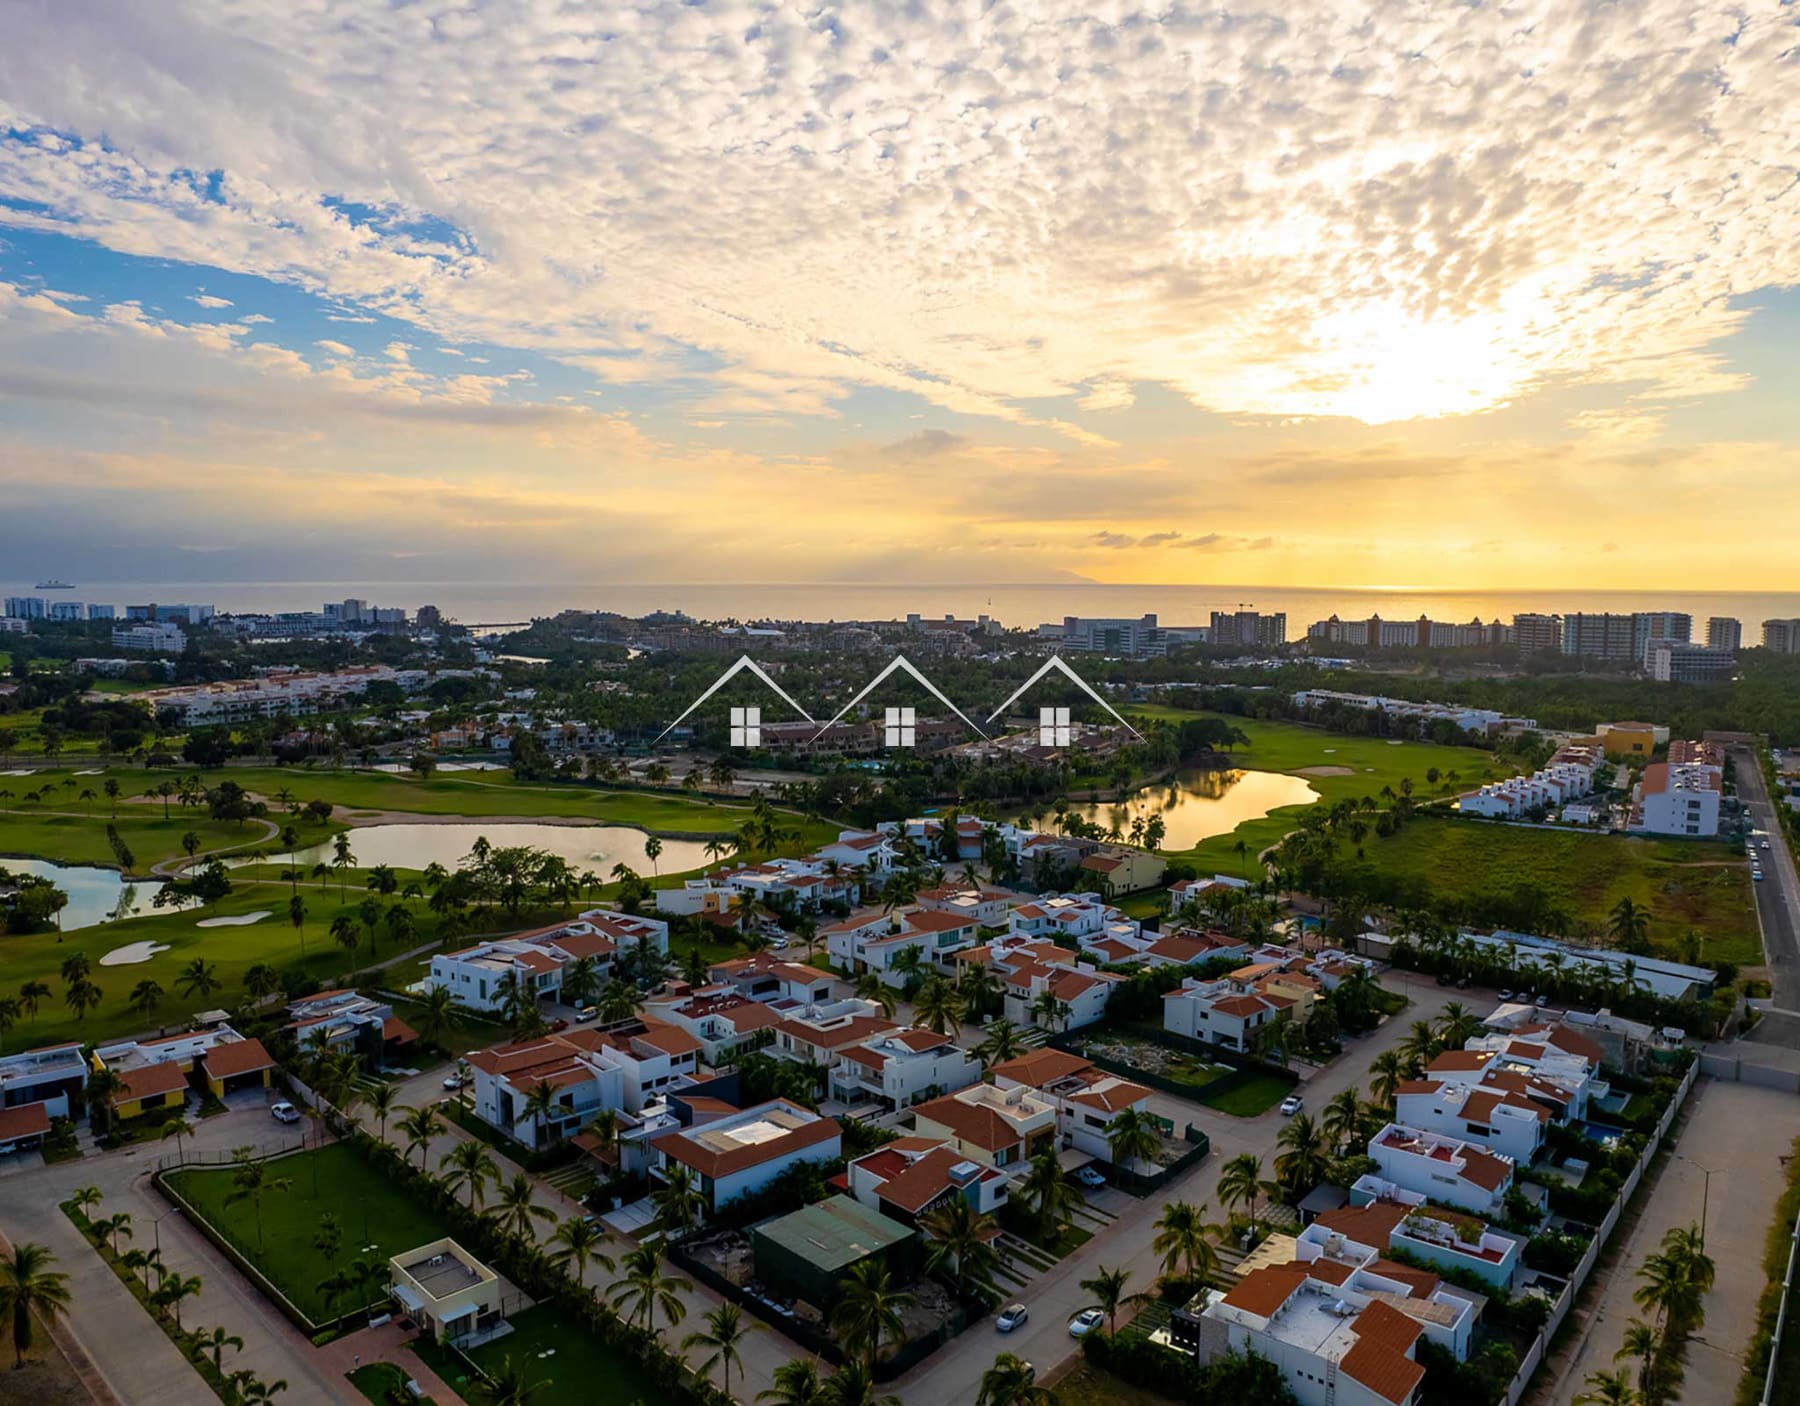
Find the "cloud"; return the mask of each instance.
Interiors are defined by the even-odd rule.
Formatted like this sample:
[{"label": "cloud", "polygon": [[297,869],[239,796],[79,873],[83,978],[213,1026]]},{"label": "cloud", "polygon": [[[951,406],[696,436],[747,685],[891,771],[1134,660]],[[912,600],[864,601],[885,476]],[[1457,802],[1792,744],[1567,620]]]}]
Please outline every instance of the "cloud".
[{"label": "cloud", "polygon": [[270,324],[275,321],[272,317],[259,313],[243,314],[239,320],[246,324]]},{"label": "cloud", "polygon": [[231,300],[213,295],[204,294],[190,295],[189,300],[203,308],[213,310],[229,308],[234,305]]},{"label": "cloud", "polygon": [[[1744,293],[1800,281],[1800,203],[1792,199],[1791,21],[1779,7],[1695,9],[1689,0],[1553,7],[1524,22],[1509,8],[1325,3],[1298,25],[1276,0],[1231,7],[844,1],[825,23],[802,7],[696,6],[672,0],[556,12],[380,6],[345,27],[333,6],[245,0],[223,16],[206,7],[31,7],[10,22],[0,66],[0,222],[91,239],[117,250],[281,280],[335,300],[334,320],[404,319],[426,335],[535,351],[590,368],[600,359],[686,365],[722,412],[828,415],[858,386],[906,392],[950,411],[1030,424],[1098,449],[1080,415],[1117,415],[1149,384],[1224,414],[1355,417],[1374,423],[1488,412],[1550,384],[1631,385],[1659,397],[1725,392],[1746,383],[1717,347],[1743,323]],[[464,94],[480,121],[447,120],[444,92]]]},{"label": "cloud", "polygon": [[965,448],[970,442],[967,437],[940,429],[924,429],[884,446],[881,452],[887,457],[903,459],[931,458]]},{"label": "cloud", "polygon": [[339,341],[328,339],[320,339],[313,344],[334,357],[349,358],[356,355],[353,348]]},{"label": "cloud", "polygon": [[1135,548],[1139,545],[1139,538],[1110,531],[1102,531],[1092,535],[1088,540],[1095,546],[1112,550]]}]

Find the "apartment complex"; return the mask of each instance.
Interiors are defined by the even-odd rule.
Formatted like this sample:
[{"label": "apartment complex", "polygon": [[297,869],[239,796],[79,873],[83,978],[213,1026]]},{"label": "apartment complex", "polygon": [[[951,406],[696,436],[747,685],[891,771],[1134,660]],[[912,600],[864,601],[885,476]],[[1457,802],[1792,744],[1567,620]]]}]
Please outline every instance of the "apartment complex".
[{"label": "apartment complex", "polygon": [[1648,833],[1708,838],[1718,834],[1723,775],[1720,767],[1699,763],[1650,763],[1634,787],[1629,829]]},{"label": "apartment complex", "polygon": [[1728,680],[1738,664],[1733,654],[1714,647],[1660,639],[1651,641],[1646,649],[1644,663],[1646,673],[1655,681],[1679,683],[1714,683]]},{"label": "apartment complex", "polygon": [[1137,618],[1092,618],[1069,616],[1063,620],[1061,640],[1063,648],[1075,652],[1094,653],[1114,657],[1138,658],[1160,656],[1167,653],[1168,641],[1154,613]]},{"label": "apartment complex", "polygon": [[1742,624],[1737,618],[1716,616],[1707,620],[1707,648],[1733,654],[1742,647]]},{"label": "apartment complex", "polygon": [[1422,722],[1446,721],[1465,731],[1490,735],[1503,730],[1535,730],[1536,719],[1509,715],[1493,710],[1462,705],[1415,701],[1380,695],[1366,695],[1329,689],[1307,689],[1292,694],[1295,705],[1310,712],[1338,709],[1381,713],[1394,718],[1416,719]]},{"label": "apartment complex", "polygon": [[1287,638],[1287,622],[1285,612],[1265,613],[1247,609],[1241,609],[1231,612],[1211,612],[1209,638],[1213,645],[1251,646],[1271,648],[1285,645]]},{"label": "apartment complex", "polygon": [[1766,619],[1762,624],[1762,641],[1763,647],[1780,654],[1800,654],[1800,619]]},{"label": "apartment complex", "polygon": [[1365,619],[1344,620],[1335,614],[1308,627],[1308,640],[1318,644],[1338,644],[1384,648],[1451,649],[1491,647],[1511,642],[1512,630],[1499,620],[1484,623],[1479,617],[1462,624],[1432,620],[1423,614],[1415,620],[1385,620],[1376,613]]}]

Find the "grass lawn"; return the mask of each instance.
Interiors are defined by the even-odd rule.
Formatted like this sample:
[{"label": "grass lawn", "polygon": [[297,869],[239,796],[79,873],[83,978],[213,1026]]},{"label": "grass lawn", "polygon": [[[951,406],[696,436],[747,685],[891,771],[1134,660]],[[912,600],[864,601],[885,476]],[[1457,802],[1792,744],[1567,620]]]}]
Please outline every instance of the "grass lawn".
[{"label": "grass lawn", "polygon": [[1050,1385],[1060,1406],[1167,1406],[1174,1398],[1160,1396],[1126,1382],[1077,1358],[1075,1367]]},{"label": "grass lawn", "polygon": [[[320,1324],[359,1305],[344,1301],[330,1308],[317,1286],[337,1269],[357,1258],[379,1261],[446,1236],[449,1229],[426,1208],[410,1199],[346,1145],[334,1144],[270,1162],[269,1176],[292,1179],[288,1190],[266,1192],[262,1202],[260,1246],[255,1212],[249,1200],[226,1204],[234,1188],[232,1167],[181,1170],[170,1175],[168,1182],[307,1316]],[[329,1261],[313,1244],[320,1217],[328,1212],[339,1217],[343,1239],[337,1256]],[[384,1275],[377,1292],[386,1292]]]},{"label": "grass lawn", "polygon": [[1201,1095],[1197,1101],[1220,1112],[1239,1117],[1255,1117],[1273,1107],[1294,1090],[1295,1085],[1276,1076],[1259,1074],[1236,1086],[1210,1095]]},{"label": "grass lawn", "polygon": [[[1398,790],[1401,779],[1412,779],[1416,801],[1452,796],[1488,780],[1511,775],[1515,769],[1482,749],[1341,735],[1291,723],[1225,718],[1249,737],[1250,743],[1233,751],[1233,760],[1244,769],[1308,774],[1307,778],[1323,803],[1379,796],[1384,785]],[[1202,873],[1215,871],[1238,876],[1244,867],[1234,848],[1241,839],[1252,854],[1277,843],[1307,806],[1283,807],[1264,817],[1244,823],[1229,835],[1212,837],[1191,850],[1166,853],[1195,863]],[[1136,706],[1124,709],[1127,715],[1174,722],[1212,714],[1170,707]],[[1349,775],[1309,774],[1319,768],[1347,768]],[[1441,773],[1436,787],[1427,782],[1427,772],[1434,767]]]},{"label": "grass lawn", "polygon": [[[380,1406],[386,1406],[391,1392],[403,1391],[410,1376],[403,1368],[384,1362],[365,1365],[348,1374],[349,1380],[366,1398]],[[429,1397],[411,1398],[425,1406],[432,1406],[433,1399]]]},{"label": "grass lawn", "polygon": [[[543,1381],[543,1388],[532,1399],[534,1406],[630,1406],[634,1402],[655,1400],[656,1393],[627,1358],[621,1357],[549,1305],[539,1305],[509,1318],[514,1331],[468,1354],[479,1369],[492,1376],[500,1372],[508,1357],[529,1383]],[[446,1378],[461,1391],[465,1383]]]},{"label": "grass lawn", "polygon": [[[201,852],[261,844],[264,826],[213,821],[203,812],[171,806],[169,820],[162,819],[160,806],[148,815],[142,806],[126,807],[115,820],[103,798],[93,805],[93,814],[38,814],[41,810],[78,813],[84,806],[72,797],[59,792],[52,801],[22,809],[16,800],[0,795],[0,855],[21,855],[74,863],[91,863],[117,867],[117,860],[106,832],[109,822],[133,855],[132,874],[145,877],[156,863],[186,856],[180,841],[189,831],[199,836]],[[36,778],[0,778],[0,791],[15,790]],[[309,833],[321,839],[330,833],[324,827],[309,826]],[[86,787],[100,778],[76,778]]]},{"label": "grass lawn", "polygon": [[1501,905],[1523,890],[1540,895],[1547,906],[1567,912],[1575,922],[1603,932],[1613,905],[1628,896],[1650,914],[1650,937],[1659,954],[1679,957],[1679,942],[1691,928],[1704,934],[1703,961],[1758,965],[1763,958],[1751,884],[1744,860],[1722,844],[1522,828],[1469,820],[1421,817],[1388,839],[1366,838],[1364,862],[1380,874],[1416,886],[1436,900],[1451,902],[1474,919],[1487,901]]}]

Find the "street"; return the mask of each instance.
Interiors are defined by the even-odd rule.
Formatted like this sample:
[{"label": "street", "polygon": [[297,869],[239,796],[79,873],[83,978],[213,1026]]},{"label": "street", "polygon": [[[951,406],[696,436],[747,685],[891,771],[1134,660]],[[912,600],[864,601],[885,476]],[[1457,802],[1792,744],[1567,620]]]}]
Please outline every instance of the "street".
[{"label": "street", "polygon": [[1770,798],[1757,754],[1748,747],[1735,747],[1730,750],[1738,792],[1756,827],[1768,833],[1772,847],[1755,853],[1765,878],[1753,885],[1773,992],[1773,1006],[1746,1039],[1800,1049],[1800,878],[1779,817]]}]

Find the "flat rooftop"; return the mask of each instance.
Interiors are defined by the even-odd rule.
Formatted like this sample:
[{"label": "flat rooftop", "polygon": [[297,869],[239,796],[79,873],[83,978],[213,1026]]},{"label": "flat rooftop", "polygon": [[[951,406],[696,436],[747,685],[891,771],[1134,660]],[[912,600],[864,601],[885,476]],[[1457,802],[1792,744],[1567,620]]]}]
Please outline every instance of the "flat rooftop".
[{"label": "flat rooftop", "polygon": [[437,1249],[398,1260],[399,1267],[433,1299],[440,1301],[492,1278],[492,1274],[454,1250]]},{"label": "flat rooftop", "polygon": [[692,1141],[714,1152],[724,1153],[769,1142],[805,1125],[812,1120],[785,1108],[774,1106],[754,1120],[722,1126],[705,1126],[689,1129],[687,1135]]}]

